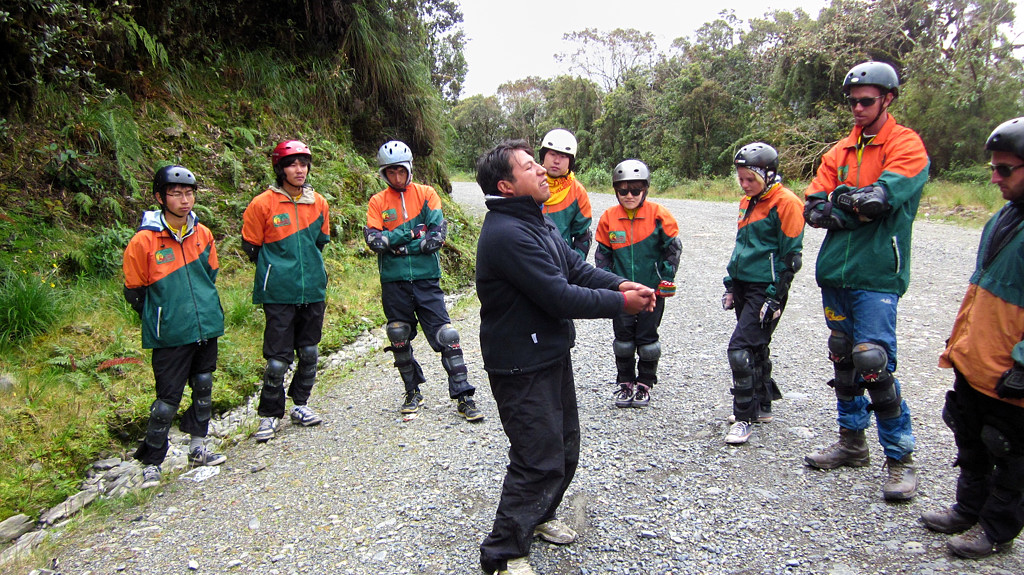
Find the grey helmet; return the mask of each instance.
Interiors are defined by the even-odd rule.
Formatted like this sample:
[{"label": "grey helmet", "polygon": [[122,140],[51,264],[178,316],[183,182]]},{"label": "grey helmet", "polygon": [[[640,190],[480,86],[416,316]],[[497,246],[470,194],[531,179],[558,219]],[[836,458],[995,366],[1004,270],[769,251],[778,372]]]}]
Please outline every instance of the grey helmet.
[{"label": "grey helmet", "polygon": [[872,85],[877,86],[893,94],[895,99],[898,95],[899,78],[895,70],[890,64],[874,61],[868,61],[854,66],[845,77],[843,84],[843,92],[847,95],[854,86],[863,85]]},{"label": "grey helmet", "polygon": [[152,189],[154,194],[162,194],[168,185],[175,184],[190,186],[195,190],[197,187],[197,181],[194,175],[190,170],[178,165],[171,165],[158,169],[154,176]]},{"label": "grey helmet", "polygon": [[612,179],[613,184],[623,181],[644,181],[650,184],[650,173],[648,167],[642,161],[634,159],[630,159],[619,163],[613,170]]},{"label": "grey helmet", "polygon": [[380,177],[387,182],[387,179],[384,173],[386,168],[392,166],[401,166],[406,168],[408,172],[408,177],[404,187],[408,185],[412,180],[412,165],[413,155],[410,149],[405,143],[396,140],[392,140],[381,146],[377,154],[377,159]]},{"label": "grey helmet", "polygon": [[1004,122],[996,127],[988,138],[985,145],[985,149],[990,152],[994,151],[1009,152],[1024,160],[1024,117],[1019,117]]},{"label": "grey helmet", "polygon": [[770,145],[760,142],[755,142],[743,146],[736,154],[734,158],[734,165],[738,168],[755,169],[764,180],[766,187],[774,184],[778,177],[778,151]]}]

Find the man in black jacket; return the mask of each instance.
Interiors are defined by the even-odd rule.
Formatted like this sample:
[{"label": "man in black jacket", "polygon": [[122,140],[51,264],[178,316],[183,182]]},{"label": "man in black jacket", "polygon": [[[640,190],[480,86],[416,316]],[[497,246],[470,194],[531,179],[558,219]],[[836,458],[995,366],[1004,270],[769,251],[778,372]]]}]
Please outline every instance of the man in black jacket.
[{"label": "man in black jacket", "polygon": [[481,306],[480,342],[483,359],[505,433],[510,440],[509,461],[492,530],[481,545],[481,567],[487,573],[533,574],[526,557],[534,534],[559,545],[571,543],[577,534],[554,515],[575,472],[579,456],[580,432],[570,352],[576,338],[572,318],[611,318],[622,312],[652,311],[656,300],[652,289],[591,266],[567,245],[541,208],[549,196],[545,168],[534,161],[532,148],[523,140],[504,142],[482,156],[477,163],[477,181],[486,196],[500,196],[486,200],[488,210],[478,242],[476,284]]}]

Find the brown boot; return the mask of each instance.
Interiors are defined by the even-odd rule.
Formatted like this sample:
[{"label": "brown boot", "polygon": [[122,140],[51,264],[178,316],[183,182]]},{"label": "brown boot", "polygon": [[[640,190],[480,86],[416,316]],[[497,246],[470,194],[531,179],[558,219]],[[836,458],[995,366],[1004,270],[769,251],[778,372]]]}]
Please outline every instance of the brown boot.
[{"label": "brown boot", "polygon": [[886,501],[905,501],[913,498],[916,494],[918,483],[915,466],[911,455],[907,454],[900,461],[887,456],[885,465],[888,470],[888,478],[883,487],[883,496]]},{"label": "brown boot", "polygon": [[1013,542],[996,543],[991,540],[980,524],[976,524],[967,531],[948,540],[947,547],[951,552],[960,557],[975,559],[983,558],[996,553],[1000,553],[1012,550]]},{"label": "brown boot", "polygon": [[820,469],[833,469],[844,465],[852,467],[862,467],[870,465],[870,457],[865,438],[864,430],[853,430],[840,427],[840,437],[838,441],[820,453],[805,456],[805,463],[809,466]]},{"label": "brown boot", "polygon": [[968,529],[977,523],[977,518],[968,516],[961,513],[955,506],[946,508],[935,511],[928,511],[922,514],[920,518],[921,522],[930,530],[942,533],[953,534],[960,533]]}]

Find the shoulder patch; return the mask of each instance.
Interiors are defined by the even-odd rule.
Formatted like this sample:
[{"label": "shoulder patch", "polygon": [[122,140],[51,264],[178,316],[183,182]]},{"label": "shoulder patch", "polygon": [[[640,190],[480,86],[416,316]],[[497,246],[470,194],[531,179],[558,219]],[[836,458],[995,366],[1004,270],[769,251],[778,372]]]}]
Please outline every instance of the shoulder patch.
[{"label": "shoulder patch", "polygon": [[849,172],[849,166],[844,165],[839,167],[837,171],[837,179],[841,182],[846,180],[848,176]]}]

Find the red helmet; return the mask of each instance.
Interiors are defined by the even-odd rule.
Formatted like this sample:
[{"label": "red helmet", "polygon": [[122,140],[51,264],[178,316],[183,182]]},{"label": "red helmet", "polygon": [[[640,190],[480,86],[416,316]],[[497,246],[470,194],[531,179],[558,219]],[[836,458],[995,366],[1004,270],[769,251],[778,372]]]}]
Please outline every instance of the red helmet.
[{"label": "red helmet", "polygon": [[273,150],[271,156],[272,166],[276,167],[281,159],[289,156],[298,155],[305,155],[311,157],[311,152],[308,146],[300,140],[289,140],[279,143]]}]

